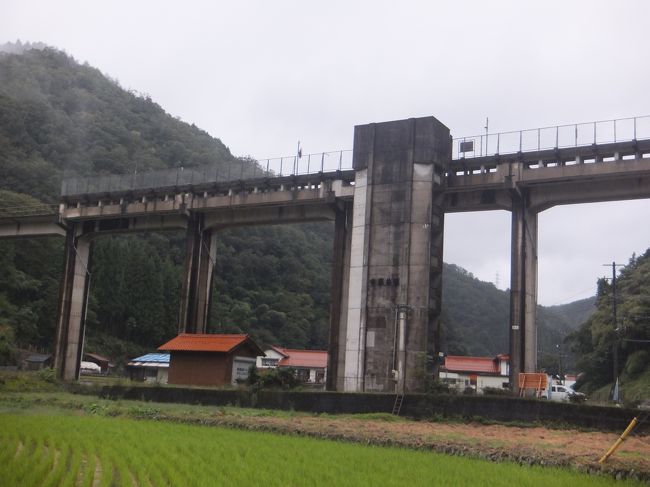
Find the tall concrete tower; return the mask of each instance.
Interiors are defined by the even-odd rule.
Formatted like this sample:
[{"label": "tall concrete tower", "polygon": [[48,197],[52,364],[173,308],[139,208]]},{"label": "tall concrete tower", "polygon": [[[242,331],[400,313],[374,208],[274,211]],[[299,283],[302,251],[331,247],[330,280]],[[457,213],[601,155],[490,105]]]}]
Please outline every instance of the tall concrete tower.
[{"label": "tall concrete tower", "polygon": [[341,309],[338,327],[337,389],[348,391],[413,391],[432,370],[437,350],[440,320],[442,260],[444,215],[442,205],[442,182],[451,158],[451,142],[449,129],[433,117],[422,118],[355,126],[354,147],[355,192],[352,207],[347,211],[349,236],[343,260]]}]

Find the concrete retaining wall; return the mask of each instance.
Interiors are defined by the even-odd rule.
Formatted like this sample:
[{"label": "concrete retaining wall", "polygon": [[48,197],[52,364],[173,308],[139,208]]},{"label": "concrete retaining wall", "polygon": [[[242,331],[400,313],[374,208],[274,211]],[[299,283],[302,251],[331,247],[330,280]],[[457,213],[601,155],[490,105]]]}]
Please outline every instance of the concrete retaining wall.
[{"label": "concrete retaining wall", "polygon": [[[417,419],[425,419],[435,417],[475,419],[479,418],[505,422],[521,422],[526,423],[541,422],[549,425],[583,427],[604,430],[622,432],[629,422],[639,411],[627,409],[549,402],[539,400],[494,396],[432,395],[412,394],[404,397],[401,415]],[[292,392],[272,391],[225,390],[170,387],[138,387],[104,386],[101,391],[101,397],[111,399],[127,399],[171,403],[179,403],[209,405],[225,405],[302,411],[317,413],[362,413],[391,412],[395,397],[391,394],[346,393],[316,391]],[[650,432],[650,424],[640,424],[637,431]]]}]

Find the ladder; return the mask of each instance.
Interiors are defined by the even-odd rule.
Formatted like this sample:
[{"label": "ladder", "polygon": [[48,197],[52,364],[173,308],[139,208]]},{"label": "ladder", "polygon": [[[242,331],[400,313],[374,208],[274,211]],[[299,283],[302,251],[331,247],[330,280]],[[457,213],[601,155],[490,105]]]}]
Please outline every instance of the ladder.
[{"label": "ladder", "polygon": [[397,394],[395,398],[394,406],[393,407],[392,414],[395,415],[399,416],[404,398],[404,394]]}]

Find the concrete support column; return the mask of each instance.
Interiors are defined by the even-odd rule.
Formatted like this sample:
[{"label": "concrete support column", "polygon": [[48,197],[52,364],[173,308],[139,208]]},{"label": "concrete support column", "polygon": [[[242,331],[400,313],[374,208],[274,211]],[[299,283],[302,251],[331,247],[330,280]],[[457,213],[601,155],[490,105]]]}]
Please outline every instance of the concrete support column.
[{"label": "concrete support column", "polygon": [[80,363],[82,357],[88,294],[90,280],[89,265],[91,249],[90,237],[80,235],[78,226],[71,224],[66,233],[64,269],[60,285],[55,344],[54,365],[60,378],[67,381],[78,379]]},{"label": "concrete support column", "polygon": [[367,170],[358,170],[355,179],[355,193],[352,208],[352,227],[350,233],[350,253],[348,267],[345,271],[348,275],[346,304],[346,308],[341,311],[345,314],[345,328],[341,327],[340,332],[340,339],[344,344],[344,354],[343,363],[339,364],[337,384],[342,382],[342,391],[364,391],[365,340],[366,340],[365,326],[367,310],[366,303],[368,264],[368,239],[370,207],[367,203],[368,194],[372,191],[367,185]]},{"label": "concrete support column", "polygon": [[349,282],[345,336],[346,345],[343,374],[339,365],[338,374],[346,391],[412,391],[417,389],[431,370],[437,345],[441,275],[443,218],[441,178],[451,158],[449,130],[433,117],[355,126],[354,155],[355,185],[349,270]]},{"label": "concrete support column", "polygon": [[186,237],[185,271],[182,283],[181,298],[179,317],[179,332],[186,333],[205,333],[207,329],[211,299],[214,262],[216,255],[216,240],[211,229],[204,229],[204,214],[191,214],[188,223]]},{"label": "concrete support column", "polygon": [[510,323],[510,354],[511,358],[510,377],[513,388],[517,389],[518,373],[523,372],[535,372],[537,368],[537,330],[536,317],[537,295],[537,230],[538,226],[537,213],[527,206],[525,196],[517,194],[513,196],[512,215],[511,270]]},{"label": "concrete support column", "polygon": [[345,342],[339,339],[346,335],[341,331],[345,329],[345,316],[342,311],[347,309],[347,293],[349,281],[350,235],[350,226],[352,217],[351,210],[351,205],[347,205],[336,209],[330,292],[330,328],[328,354],[327,390],[335,390],[342,388],[343,384],[338,384],[337,380],[340,361],[345,353]]},{"label": "concrete support column", "polygon": [[440,337],[442,302],[443,245],[444,241],[444,194],[440,191],[436,191],[432,194],[431,223],[431,233],[429,283],[429,322],[427,330],[427,352],[429,356],[433,357],[433,361],[428,361],[426,365],[427,373],[437,377],[438,363],[437,357],[440,350]]}]

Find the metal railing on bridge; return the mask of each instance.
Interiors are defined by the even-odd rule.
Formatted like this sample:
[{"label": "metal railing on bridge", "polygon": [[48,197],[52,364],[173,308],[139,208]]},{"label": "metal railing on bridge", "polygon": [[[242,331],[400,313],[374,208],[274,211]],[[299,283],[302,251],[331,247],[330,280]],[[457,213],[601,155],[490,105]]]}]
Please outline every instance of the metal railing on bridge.
[{"label": "metal railing on bridge", "polygon": [[18,204],[15,203],[11,204],[0,204],[0,220],[34,217],[49,216],[58,214],[58,205],[47,204],[43,203],[36,203]]},{"label": "metal railing on bridge", "polygon": [[61,188],[61,196],[131,191],[136,190],[229,182],[297,175],[313,174],[352,169],[352,150],[335,151],[274,158],[258,159],[247,157],[238,160],[201,166],[185,167],[180,163],[176,168],[121,175],[103,174],[79,177],[64,175]]},{"label": "metal railing on bridge", "polygon": [[454,138],[453,143],[452,159],[472,158],[553,149],[588,146],[595,144],[602,144],[650,139],[650,116],[642,116],[628,118],[536,128],[517,131],[513,131]]}]

